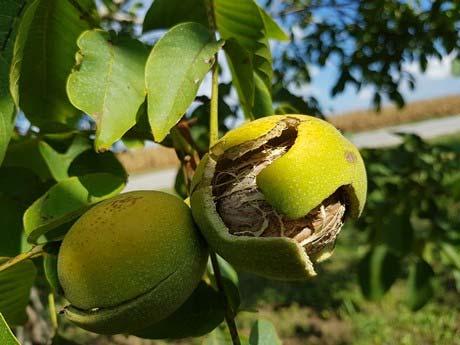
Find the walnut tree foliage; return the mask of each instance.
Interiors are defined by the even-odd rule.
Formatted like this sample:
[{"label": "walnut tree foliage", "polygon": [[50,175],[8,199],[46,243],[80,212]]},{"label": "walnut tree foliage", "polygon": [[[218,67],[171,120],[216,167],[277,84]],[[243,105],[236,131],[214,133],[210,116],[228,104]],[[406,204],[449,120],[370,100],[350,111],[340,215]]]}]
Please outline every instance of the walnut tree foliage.
[{"label": "walnut tree foliage", "polygon": [[[340,94],[349,85],[359,88],[369,85],[375,89],[374,102],[377,108],[386,97],[400,105],[405,104],[399,88],[407,82],[411,88],[416,86],[413,76],[402,68],[404,63],[416,61],[424,72],[429,58],[440,58],[459,49],[460,5],[458,1],[436,1],[270,0],[257,2],[253,0],[156,0],[148,3],[120,0],[1,0],[0,10],[0,265],[8,268],[0,270],[0,344],[18,344],[9,329],[25,323],[30,291],[40,291],[40,296],[49,294],[50,327],[56,334],[53,343],[72,344],[59,334],[52,295],[63,305],[53,271],[60,242],[75,221],[94,205],[120,193],[126,185],[127,173],[114,155],[117,149],[151,140],[176,150],[181,166],[176,182],[177,193],[185,197],[190,193],[190,180],[198,161],[206,152],[210,141],[209,111],[212,101],[218,102],[218,132],[223,135],[242,117],[250,120],[273,114],[300,113],[319,115],[322,108],[312,96],[298,97],[289,91],[291,86],[310,82],[308,65],[336,64],[340,72],[331,91],[333,96]],[[217,273],[210,269],[194,293],[171,318],[154,325],[144,336],[148,338],[180,338],[192,336],[206,336],[205,344],[230,344],[231,340],[221,324],[225,318],[233,318],[241,311],[237,273],[223,260],[218,264],[227,301],[217,291]],[[432,295],[431,277],[435,274],[430,261],[420,259],[420,250],[412,248],[410,254],[402,255],[397,249],[378,246],[375,240],[363,262],[362,286],[365,294],[372,298],[384,294],[398,276],[396,271],[388,277],[386,263],[412,260],[409,274],[410,306],[420,308]],[[432,227],[443,230],[441,239],[430,233],[429,242],[442,248],[447,265],[460,269],[457,247],[459,238],[453,238],[442,222],[445,216],[432,198],[424,198],[427,207],[434,203],[437,216]],[[218,85],[219,97],[213,100],[197,92],[211,70],[223,65],[224,59],[232,79]],[[259,319],[254,325],[248,339],[241,337],[241,344],[281,344],[272,324]],[[369,231],[369,222],[379,217],[378,202],[374,202],[371,211],[360,226]],[[379,174],[374,183],[384,185],[387,195],[393,191],[386,172]],[[402,214],[411,213],[401,193],[394,201]],[[429,167],[425,166],[407,173],[425,176]],[[410,178],[405,188],[419,187],[419,178]],[[427,152],[429,159],[438,159],[438,153]],[[431,181],[441,178],[433,173],[425,178]],[[453,73],[458,74],[458,59],[453,66]],[[389,221],[402,222],[396,216]]]}]

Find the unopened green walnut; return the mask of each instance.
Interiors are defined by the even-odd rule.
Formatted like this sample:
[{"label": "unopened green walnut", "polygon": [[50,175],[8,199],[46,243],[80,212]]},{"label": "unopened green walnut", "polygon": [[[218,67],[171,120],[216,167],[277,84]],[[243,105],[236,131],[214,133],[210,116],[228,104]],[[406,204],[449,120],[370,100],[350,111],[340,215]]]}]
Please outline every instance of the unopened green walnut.
[{"label": "unopened green walnut", "polygon": [[229,132],[215,144],[201,162],[193,180],[191,202],[194,218],[211,247],[224,258],[238,268],[271,278],[286,280],[300,280],[316,275],[313,264],[330,256],[337,236],[346,218],[359,216],[365,203],[367,184],[364,163],[357,148],[329,123],[313,117],[302,115],[283,115],[266,117],[246,124]]},{"label": "unopened green walnut", "polygon": [[201,238],[194,224],[189,207],[179,198],[165,193],[152,191],[139,191],[123,194],[98,204],[83,215],[65,236],[58,255],[58,277],[65,296],[70,304],[65,310],[66,317],[79,326],[90,331],[109,334],[133,332],[168,317],[189,297],[203,276],[208,255],[205,243]]}]

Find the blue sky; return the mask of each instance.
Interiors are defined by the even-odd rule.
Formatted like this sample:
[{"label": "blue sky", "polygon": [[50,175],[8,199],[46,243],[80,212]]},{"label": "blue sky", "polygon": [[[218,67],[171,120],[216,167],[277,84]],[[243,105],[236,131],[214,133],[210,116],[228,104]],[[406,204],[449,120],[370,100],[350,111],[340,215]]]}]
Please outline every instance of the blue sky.
[{"label": "blue sky", "polygon": [[[319,100],[323,108],[324,113],[328,115],[334,115],[353,110],[368,109],[372,108],[373,89],[370,87],[363,87],[358,93],[354,87],[347,87],[343,93],[333,98],[330,95],[330,91],[334,84],[338,75],[337,66],[332,63],[328,63],[323,69],[316,66],[309,66],[310,72],[312,79],[311,83],[304,85],[298,89],[292,88],[291,91],[301,97],[314,96]],[[454,55],[444,57],[441,61],[437,59],[430,59],[425,73],[422,73],[417,63],[409,63],[405,64],[405,69],[413,74],[416,80],[416,86],[414,90],[410,90],[406,85],[402,85],[401,91],[407,102],[456,94],[460,95],[460,78],[456,78],[451,75],[451,65]],[[226,82],[230,81],[231,77],[225,62],[224,54],[220,54],[219,59],[223,65],[222,82]],[[208,75],[200,88],[199,93],[209,95],[210,85],[210,79]],[[390,104],[388,101],[384,101],[383,106]],[[236,95],[233,95],[234,101],[236,101]]]},{"label": "blue sky", "polygon": [[[360,109],[370,109],[373,93],[372,87],[364,87],[358,93],[354,87],[347,87],[344,93],[332,98],[330,96],[330,89],[334,84],[337,77],[337,68],[331,63],[321,69],[315,66],[310,66],[312,77],[312,82],[299,90],[295,90],[300,96],[311,94],[317,97],[323,106],[326,112],[339,113],[346,111]],[[451,63],[453,55],[446,56],[440,61],[436,59],[430,59],[426,72],[422,73],[417,63],[405,64],[406,69],[412,73],[416,79],[416,88],[412,91],[404,84],[401,90],[407,102],[438,97],[447,95],[460,94],[460,78],[456,78],[451,75]]]}]

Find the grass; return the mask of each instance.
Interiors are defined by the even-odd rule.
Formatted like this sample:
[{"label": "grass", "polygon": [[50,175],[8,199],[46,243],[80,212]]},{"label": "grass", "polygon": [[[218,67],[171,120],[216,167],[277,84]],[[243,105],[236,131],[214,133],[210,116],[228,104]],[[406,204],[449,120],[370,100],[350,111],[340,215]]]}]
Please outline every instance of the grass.
[{"label": "grass", "polygon": [[345,113],[341,115],[328,118],[329,121],[344,132],[358,132],[377,129],[389,126],[419,121],[427,119],[445,117],[460,114],[460,95],[455,95],[433,99],[414,102],[407,104],[404,108],[400,109],[390,106],[383,108],[381,112],[369,111],[357,111]]},{"label": "grass", "polygon": [[431,140],[432,143],[448,145],[449,146],[460,152],[460,132],[456,133],[443,136],[438,137]]},{"label": "grass", "polygon": [[452,292],[440,291],[435,299],[419,311],[415,312],[410,311],[404,302],[405,293],[403,284],[397,283],[381,302],[369,302],[363,298],[357,283],[356,267],[358,259],[362,255],[364,248],[358,245],[357,232],[349,228],[344,230],[335,253],[330,260],[320,266],[318,276],[310,281],[302,283],[275,282],[244,273],[240,275],[242,297],[247,309],[258,309],[257,313],[241,313],[238,318],[241,327],[247,332],[255,318],[263,318],[273,321],[285,345],[365,345],[369,344],[382,345],[400,344],[405,345],[460,345],[460,297]]}]

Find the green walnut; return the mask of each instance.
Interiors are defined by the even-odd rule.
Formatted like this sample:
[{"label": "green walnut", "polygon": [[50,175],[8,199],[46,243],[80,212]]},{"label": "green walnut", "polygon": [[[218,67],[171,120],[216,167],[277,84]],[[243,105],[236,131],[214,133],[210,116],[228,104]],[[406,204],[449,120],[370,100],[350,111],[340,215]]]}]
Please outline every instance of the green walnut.
[{"label": "green walnut", "polygon": [[357,148],[329,123],[313,117],[301,115],[266,116],[229,132],[214,145],[200,163],[192,183],[191,205],[194,218],[209,244],[219,255],[238,268],[271,278],[285,280],[300,280],[315,275],[313,264],[330,256],[337,236],[346,218],[359,216],[365,203],[367,184],[366,173],[363,161]]},{"label": "green walnut", "polygon": [[165,193],[153,191],[137,191],[123,194],[94,206],[79,219],[65,236],[59,251],[57,266],[58,277],[65,297],[71,304],[65,308],[65,314],[68,319],[86,330],[104,334],[129,333],[166,318],[184,303],[199,283],[204,273],[208,255],[205,243],[198,233],[189,208],[183,201],[176,197]]}]

